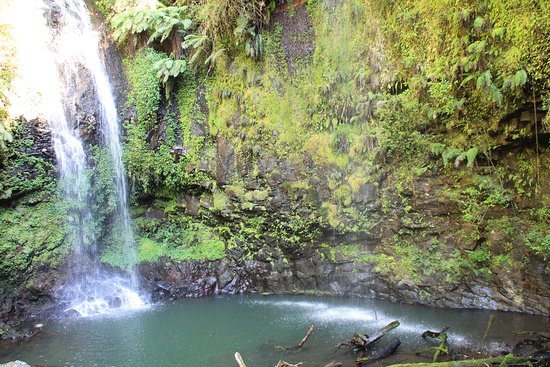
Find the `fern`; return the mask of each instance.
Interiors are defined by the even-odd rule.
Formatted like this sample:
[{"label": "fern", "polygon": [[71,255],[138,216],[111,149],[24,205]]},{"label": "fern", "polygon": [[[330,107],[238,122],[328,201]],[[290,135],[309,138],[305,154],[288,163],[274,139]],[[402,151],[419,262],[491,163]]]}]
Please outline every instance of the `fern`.
[{"label": "fern", "polygon": [[462,149],[458,149],[454,148],[456,149],[449,149],[442,153],[442,157],[445,168],[448,164],[449,160],[459,156],[459,155],[463,153],[463,151]]},{"label": "fern", "polygon": [[478,147],[473,147],[464,153],[467,160],[467,166],[468,168],[472,168],[475,162],[476,157],[479,151]]},{"label": "fern", "polygon": [[430,152],[434,155],[436,156],[441,154],[445,151],[446,145],[441,143],[431,143],[430,146]]},{"label": "fern", "polygon": [[527,73],[524,69],[520,69],[522,70],[519,70],[513,75],[505,79],[505,80],[502,87],[504,89],[508,89],[512,91],[516,91],[522,88],[526,84],[527,80]]},{"label": "fern", "polygon": [[189,8],[186,6],[179,7],[175,6],[162,6],[156,9],[140,8],[130,9],[123,13],[119,13],[112,18],[111,25],[114,30],[113,34],[116,40],[120,42],[126,40],[129,36],[136,35],[146,32],[150,33],[147,43],[149,44],[156,40],[165,41],[173,31],[178,31],[183,33],[191,28],[193,24],[192,20],[187,16]]},{"label": "fern", "polygon": [[203,47],[206,42],[209,38],[205,35],[202,35],[190,34],[185,37],[184,43],[183,41],[182,46],[185,49],[190,48],[194,48],[196,49],[200,47]]},{"label": "fern", "polygon": [[165,85],[171,77],[175,78],[189,69],[187,67],[187,62],[185,59],[175,60],[171,58],[165,58],[158,61],[153,64],[153,69],[155,70],[157,78],[161,79]]}]

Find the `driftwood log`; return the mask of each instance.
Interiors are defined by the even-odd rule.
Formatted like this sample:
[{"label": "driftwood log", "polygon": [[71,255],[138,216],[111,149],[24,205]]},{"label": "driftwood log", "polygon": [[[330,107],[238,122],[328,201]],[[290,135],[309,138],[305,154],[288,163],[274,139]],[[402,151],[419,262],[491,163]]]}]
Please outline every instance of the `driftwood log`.
[{"label": "driftwood log", "polygon": [[[282,360],[279,360],[276,366],[274,367],[298,367],[302,365],[304,363],[300,362],[296,364],[292,364]],[[246,365],[239,352],[236,352],[234,356],[237,363],[238,367],[246,367]]]},{"label": "driftwood log", "polygon": [[313,332],[314,330],[315,325],[311,324],[308,329],[305,335],[298,344],[299,345],[293,346],[278,346],[280,345],[275,346],[276,349],[287,350],[301,350],[301,349]]},{"label": "driftwood log", "polygon": [[368,349],[366,348],[376,343],[385,335],[390,331],[396,328],[400,325],[399,321],[392,321],[384,327],[371,336],[364,334],[357,333],[350,339],[339,343],[336,347],[338,349],[345,346],[355,347],[355,350],[359,351]]},{"label": "driftwood log", "polygon": [[237,363],[238,367],[246,367],[246,365],[243,360],[239,352],[236,352],[234,356]]},{"label": "driftwood log", "polygon": [[361,366],[389,356],[398,348],[401,343],[399,339],[395,338],[384,344],[373,349],[373,348],[386,334],[400,325],[399,321],[392,321],[381,329],[370,336],[358,333],[354,334],[352,338],[339,343],[336,347],[338,349],[344,346],[352,347],[354,352],[358,352],[359,356],[356,361],[357,365]]},{"label": "driftwood log", "polygon": [[279,360],[279,361],[275,367],[298,367],[302,365],[304,363],[300,362],[296,364],[291,364],[285,361],[281,360]]},{"label": "driftwood log", "polygon": [[387,367],[485,367],[508,366],[515,366],[530,365],[529,359],[522,357],[518,357],[511,355],[506,356],[481,359],[468,360],[454,361],[430,363],[419,363],[397,364],[391,365]]},{"label": "driftwood log", "polygon": [[301,349],[305,343],[311,335],[313,333],[314,329],[314,324],[311,324],[307,331],[305,335],[297,346],[298,349]]}]

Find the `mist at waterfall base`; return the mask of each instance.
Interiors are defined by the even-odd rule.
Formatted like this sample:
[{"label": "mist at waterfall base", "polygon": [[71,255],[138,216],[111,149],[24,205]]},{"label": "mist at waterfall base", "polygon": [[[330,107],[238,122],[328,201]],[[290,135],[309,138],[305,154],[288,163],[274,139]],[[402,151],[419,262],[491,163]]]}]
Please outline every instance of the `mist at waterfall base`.
[{"label": "mist at waterfall base", "polygon": [[[144,298],[138,294],[137,279],[133,265],[135,261],[134,240],[127,207],[127,188],[122,161],[122,151],[116,106],[99,49],[99,38],[92,25],[88,10],[83,0],[32,0],[20,1],[12,0],[7,19],[12,26],[17,48],[17,74],[13,84],[14,95],[10,97],[10,113],[12,117],[23,116],[26,120],[41,119],[46,121],[51,129],[63,199],[68,208],[67,219],[71,230],[70,239],[75,245],[69,283],[59,291],[58,298],[67,310],[82,316],[99,315],[117,310],[138,309],[145,305]],[[128,269],[127,273],[114,274],[100,267],[98,246],[93,224],[98,222],[90,209],[90,187],[88,157],[79,126],[85,123],[84,118],[89,111],[82,111],[82,85],[89,85],[84,94],[93,93],[98,109],[92,112],[99,125],[102,140],[110,154],[114,172],[113,183],[117,204],[113,220],[122,243],[122,249]]]},{"label": "mist at waterfall base", "polygon": [[[34,338],[10,353],[0,353],[0,362],[19,359],[31,364],[54,366],[143,366],[172,367],[235,366],[234,353],[239,351],[247,365],[257,367],[274,367],[280,358],[291,363],[304,362],[304,366],[320,367],[333,360],[340,361],[351,367],[358,356],[343,346],[338,352],[333,346],[359,332],[371,334],[393,320],[399,320],[401,325],[389,333],[382,342],[398,336],[402,343],[395,355],[383,360],[380,365],[419,360],[413,353],[429,347],[420,336],[424,330],[439,330],[449,325],[449,344],[455,352],[488,348],[493,353],[508,345],[510,349],[522,331],[543,331],[548,329],[548,318],[523,314],[486,311],[439,309],[422,306],[403,305],[368,299],[301,296],[271,296],[245,295],[187,299],[116,317],[67,319],[48,321]],[[275,346],[296,346],[312,322],[316,328],[301,352],[280,350]],[[490,314],[496,316],[487,338],[483,339]],[[424,360],[431,361],[431,353],[426,353]],[[477,352],[470,357],[480,357]]]}]

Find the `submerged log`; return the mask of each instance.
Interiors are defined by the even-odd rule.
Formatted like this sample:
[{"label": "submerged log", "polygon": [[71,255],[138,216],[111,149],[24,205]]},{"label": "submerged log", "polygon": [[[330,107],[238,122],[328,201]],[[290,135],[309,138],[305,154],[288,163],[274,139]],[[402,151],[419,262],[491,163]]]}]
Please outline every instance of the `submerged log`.
[{"label": "submerged log", "polygon": [[396,364],[387,367],[484,367],[520,365],[530,365],[529,359],[522,357],[518,357],[511,355],[506,355],[508,356],[469,360],[453,361],[444,362],[426,363],[418,363]]},{"label": "submerged log", "polygon": [[421,336],[423,339],[430,338],[439,338],[439,337],[442,333],[446,333],[449,328],[450,327],[444,327],[441,331],[437,332],[432,331],[428,330],[424,332]]},{"label": "submerged log", "polygon": [[301,340],[298,345],[294,346],[283,346],[277,345],[276,344],[275,349],[286,350],[301,350],[301,349],[313,332],[314,330],[314,324],[311,324],[308,329],[305,335]]},{"label": "submerged log", "polygon": [[311,324],[305,335],[297,346],[298,349],[301,349],[312,333],[313,333],[314,329],[314,324]]},{"label": "submerged log", "polygon": [[394,338],[387,343],[375,349],[369,357],[364,357],[356,359],[356,363],[360,366],[373,362],[386,357],[394,353],[396,349],[400,346],[401,342],[398,338]]},{"label": "submerged log", "polygon": [[513,354],[517,356],[522,356],[530,359],[536,361],[537,365],[544,366],[550,366],[550,333],[538,332],[536,333],[529,333],[528,338],[524,339],[517,343],[513,349]]},{"label": "submerged log", "polygon": [[339,343],[336,347],[338,349],[345,345],[350,346],[354,346],[358,350],[366,350],[368,346],[372,345],[376,343],[385,335],[390,331],[396,328],[401,324],[397,320],[391,322],[371,336],[364,334],[357,333],[350,339]]},{"label": "submerged log", "polygon": [[485,332],[484,331],[483,340],[485,340],[486,339],[488,335],[494,321],[496,317],[494,314],[491,314],[489,317]]}]

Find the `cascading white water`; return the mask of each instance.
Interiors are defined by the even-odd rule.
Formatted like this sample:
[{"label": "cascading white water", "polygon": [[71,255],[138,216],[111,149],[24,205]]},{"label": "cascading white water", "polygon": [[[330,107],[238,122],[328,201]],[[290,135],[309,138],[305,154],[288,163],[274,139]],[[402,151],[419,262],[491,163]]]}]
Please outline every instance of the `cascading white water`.
[{"label": "cascading white water", "polygon": [[[138,284],[134,268],[135,259],[134,242],[127,206],[127,188],[122,161],[122,152],[117,111],[107,74],[99,52],[99,38],[92,25],[88,10],[82,0],[48,0],[48,5],[42,0],[12,0],[11,11],[7,17],[13,28],[13,33],[17,46],[18,66],[17,75],[13,83],[14,95],[10,99],[12,116],[22,115],[28,120],[41,117],[49,122],[59,170],[61,174],[62,191],[69,205],[68,217],[76,245],[74,270],[71,283],[62,291],[62,298],[70,305],[66,308],[84,316],[111,312],[112,308],[121,309],[144,307],[145,301],[137,294]],[[117,198],[116,222],[124,245],[125,263],[130,265],[129,277],[109,273],[99,268],[97,247],[89,223],[94,220],[88,204],[89,184],[86,175],[86,155],[78,126],[79,118],[77,111],[80,97],[74,92],[84,81],[80,79],[83,73],[90,76],[93,82],[89,92],[94,93],[100,107],[99,118],[103,140],[110,152],[114,167]],[[54,16],[45,16],[49,12],[55,12]]]},{"label": "cascading white water", "polygon": [[137,279],[134,267],[135,261],[135,252],[133,248],[134,239],[129,216],[127,202],[127,187],[122,160],[122,148],[120,142],[120,136],[118,115],[114,99],[104,64],[100,58],[98,47],[99,41],[97,33],[93,29],[88,10],[83,1],[73,1],[64,1],[66,9],[77,16],[71,20],[79,20],[81,24],[74,24],[80,30],[72,37],[77,37],[76,41],[81,43],[82,47],[80,52],[83,58],[82,62],[92,75],[97,95],[101,108],[101,128],[103,136],[111,154],[114,167],[118,199],[117,213],[124,246],[126,259],[125,263],[130,264],[131,283],[137,287]]}]

